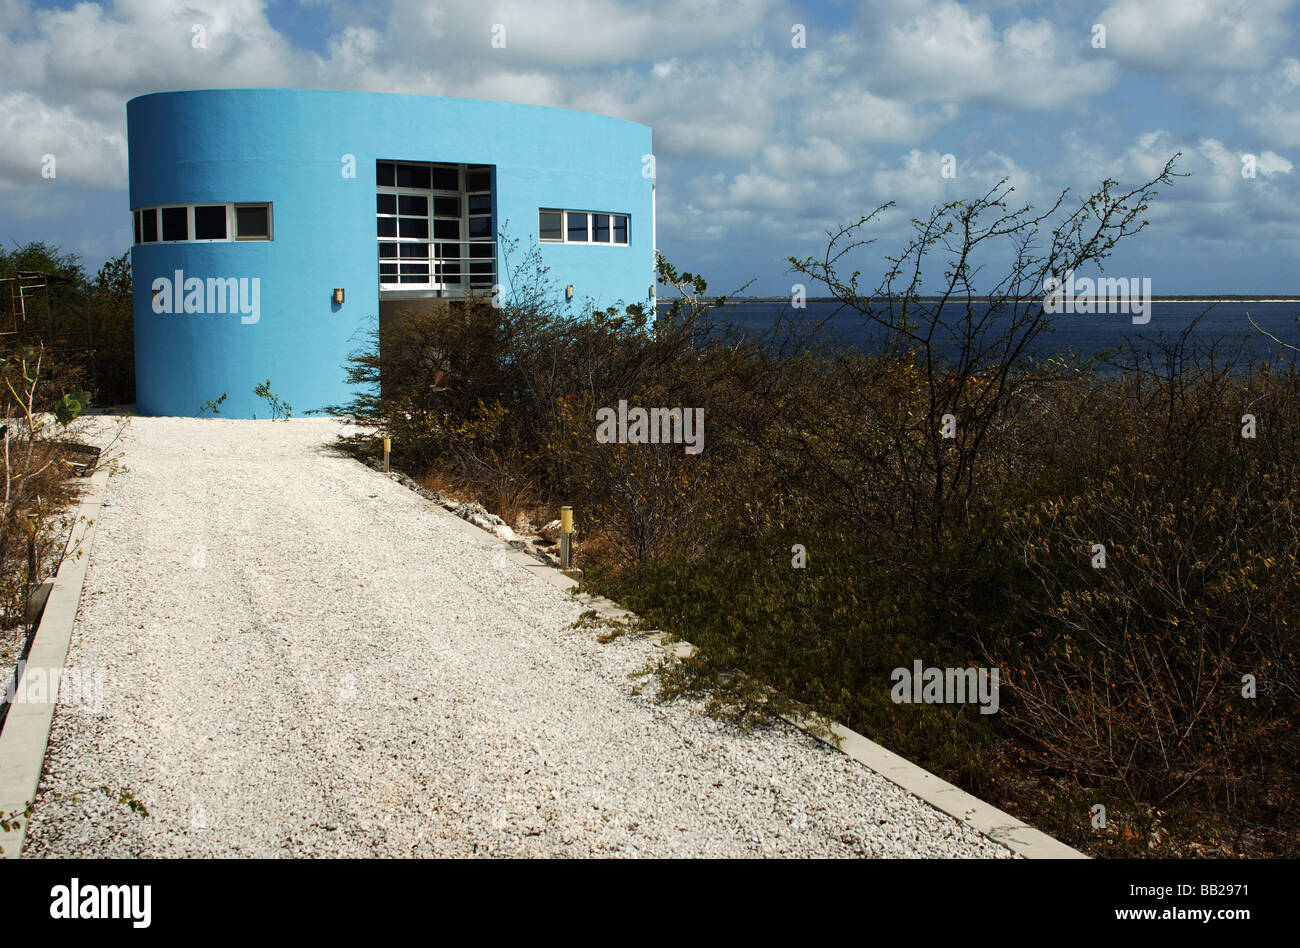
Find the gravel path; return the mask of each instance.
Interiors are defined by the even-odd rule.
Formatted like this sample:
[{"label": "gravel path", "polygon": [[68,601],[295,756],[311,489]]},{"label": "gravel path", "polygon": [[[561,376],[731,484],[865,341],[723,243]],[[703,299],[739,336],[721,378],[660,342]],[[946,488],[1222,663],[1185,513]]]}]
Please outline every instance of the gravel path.
[{"label": "gravel path", "polygon": [[[435,856],[450,855],[855,856],[1008,856],[1008,851],[786,724],[746,735],[708,718],[694,702],[656,703],[628,678],[661,651],[641,637],[597,643],[595,630],[567,628],[584,609],[569,596],[465,535],[445,512],[398,484],[324,448],[338,428],[328,420],[259,421],[137,418],[130,423],[124,449],[125,471],[110,478],[68,665],[104,673],[103,704],[59,705],[25,854],[36,856]],[[148,809],[144,819],[117,800],[124,790]]]}]

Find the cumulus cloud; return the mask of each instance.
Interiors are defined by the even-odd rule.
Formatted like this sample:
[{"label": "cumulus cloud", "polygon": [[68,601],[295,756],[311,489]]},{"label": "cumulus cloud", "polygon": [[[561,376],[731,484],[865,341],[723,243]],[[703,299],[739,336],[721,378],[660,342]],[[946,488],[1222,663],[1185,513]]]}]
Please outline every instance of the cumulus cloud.
[{"label": "cumulus cloud", "polygon": [[1041,109],[1059,107],[1112,88],[1119,76],[1113,63],[1089,53],[1081,31],[1077,37],[1058,26],[1041,19],[1017,19],[999,31],[990,16],[949,0],[941,0],[912,7],[903,18],[882,28],[865,19],[862,28],[879,66],[881,83],[892,95],[910,101],[923,97],[955,103],[971,102],[991,107]]},{"label": "cumulus cloud", "polygon": [[1292,0],[1120,0],[1104,9],[1097,19],[1107,29],[1107,51],[1130,66],[1159,71],[1203,74],[1207,70],[1253,70],[1280,51],[1293,47],[1294,31],[1287,19]]}]

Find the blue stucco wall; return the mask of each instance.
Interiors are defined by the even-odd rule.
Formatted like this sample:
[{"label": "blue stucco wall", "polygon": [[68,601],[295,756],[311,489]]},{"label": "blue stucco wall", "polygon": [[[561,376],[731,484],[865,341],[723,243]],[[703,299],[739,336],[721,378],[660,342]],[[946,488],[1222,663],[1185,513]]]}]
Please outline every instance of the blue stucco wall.
[{"label": "blue stucco wall", "polygon": [[[395,94],[292,90],[211,90],[149,94],[127,102],[130,207],[207,202],[272,202],[273,241],[136,244],[132,251],[138,413],[148,415],[194,415],[205,400],[228,394],[221,414],[232,417],[266,416],[266,404],[251,393],[256,384],[270,378],[272,390],[293,405],[295,414],[348,400],[343,363],[378,316],[378,268],[375,211],[375,162],[389,160],[495,165],[495,223],[526,247],[537,239],[538,208],[553,207],[628,213],[629,246],[540,244],[551,281],[575,286],[575,310],[588,299],[601,307],[645,301],[653,282],[652,181],[642,174],[642,158],[651,152],[651,131],[644,125],[590,113],[505,103]],[[188,278],[260,278],[260,319],[253,325],[231,315],[156,314],[151,304],[152,282],[180,270]],[[342,158],[355,155],[356,177],[344,178]],[[346,289],[345,304],[335,307],[330,296],[334,287]]]}]

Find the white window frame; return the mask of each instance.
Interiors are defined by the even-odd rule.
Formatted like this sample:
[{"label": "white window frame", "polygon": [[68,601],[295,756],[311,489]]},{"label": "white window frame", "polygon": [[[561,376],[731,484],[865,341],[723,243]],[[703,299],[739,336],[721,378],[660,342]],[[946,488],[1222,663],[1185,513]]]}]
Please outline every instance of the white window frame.
[{"label": "white window frame", "polygon": [[[134,239],[136,218],[140,218],[140,237],[143,238],[143,216],[151,213],[154,217],[158,239],[154,241],[134,240],[133,245],[160,243],[174,244],[185,243],[264,242],[274,240],[274,221],[273,202],[231,202],[207,201],[187,204],[168,204],[132,209],[132,234]],[[195,207],[206,207],[221,206],[225,208],[226,220],[226,238],[196,238]],[[268,236],[236,237],[236,209],[241,207],[265,207],[267,211]],[[183,240],[163,240],[161,210],[183,207],[187,210],[187,237]]]},{"label": "white window frame", "polygon": [[[630,245],[630,225],[631,215],[620,212],[573,209],[564,209],[552,207],[539,207],[538,214],[538,239],[541,244],[570,244],[584,246],[611,247],[626,247]],[[541,226],[540,217],[541,213],[559,213],[561,217],[561,239],[541,237]],[[569,213],[587,215],[587,241],[569,240]],[[606,242],[594,240],[595,226],[594,216],[598,214],[609,216],[610,241]],[[614,218],[623,218],[627,240],[619,241],[614,239],[615,230]]]},{"label": "white window frame", "polygon": [[[496,214],[469,213],[470,196],[493,195],[492,167],[474,167],[475,171],[486,170],[490,187],[486,190],[467,191],[467,179],[471,169],[469,163],[425,162],[394,159],[380,159],[377,163],[394,165],[394,185],[376,185],[376,194],[392,194],[398,198],[398,212],[393,214],[375,212],[376,219],[399,219],[414,216],[400,214],[400,197],[404,195],[428,198],[428,236],[424,238],[410,238],[377,236],[377,254],[379,244],[391,243],[399,245],[397,258],[378,257],[378,265],[397,264],[396,280],[385,281],[383,272],[379,272],[379,287],[381,292],[415,291],[471,288],[486,289],[492,284],[473,281],[472,265],[476,262],[491,262],[495,274],[495,254],[486,258],[459,257],[455,260],[461,271],[455,276],[439,281],[437,270],[439,261],[450,262],[436,253],[439,244],[453,244],[462,248],[461,253],[468,254],[471,244],[495,239],[495,233],[487,238],[473,238],[469,236],[469,219],[487,216],[494,223]],[[426,166],[432,168],[455,168],[457,172],[457,190],[434,188],[431,169],[429,189],[396,186],[396,167],[401,165]],[[401,264],[404,259],[410,262],[427,261],[429,269],[427,282],[402,282]],[[436,213],[436,199],[454,197],[458,199],[458,216],[454,217]],[[436,237],[436,223],[440,220],[458,222],[459,238]],[[428,256],[424,258],[402,258],[400,246],[404,243],[428,246]]]}]

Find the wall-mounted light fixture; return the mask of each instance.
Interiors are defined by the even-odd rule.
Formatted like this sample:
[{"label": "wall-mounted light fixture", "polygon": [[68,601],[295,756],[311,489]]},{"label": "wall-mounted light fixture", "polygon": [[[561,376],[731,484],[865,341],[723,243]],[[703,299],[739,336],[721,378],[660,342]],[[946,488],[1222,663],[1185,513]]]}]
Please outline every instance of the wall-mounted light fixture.
[{"label": "wall-mounted light fixture", "polygon": [[566,300],[572,300],[574,295],[574,286],[570,284],[566,286],[565,297],[566,295]]},{"label": "wall-mounted light fixture", "polygon": [[336,304],[343,304],[345,294],[343,288],[333,288],[333,302]]}]

